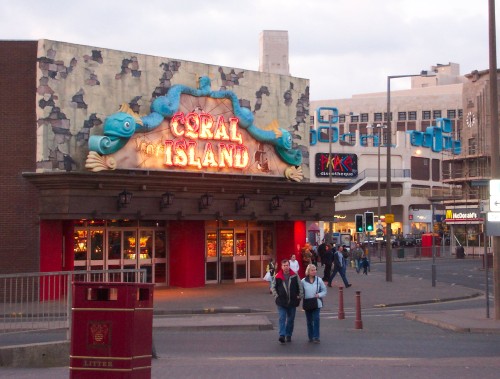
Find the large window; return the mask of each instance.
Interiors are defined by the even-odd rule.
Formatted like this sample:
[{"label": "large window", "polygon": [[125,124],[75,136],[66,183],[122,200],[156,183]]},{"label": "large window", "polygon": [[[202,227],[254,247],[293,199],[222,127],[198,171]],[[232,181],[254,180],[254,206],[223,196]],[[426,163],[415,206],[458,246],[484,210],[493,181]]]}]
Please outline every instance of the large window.
[{"label": "large window", "polygon": [[447,118],[452,119],[456,118],[457,113],[456,110],[447,110]]},{"label": "large window", "polygon": [[441,118],[441,110],[434,110],[433,113],[433,119]]},{"label": "large window", "polygon": [[374,113],[374,121],[377,122],[383,121],[383,118],[382,113]]},{"label": "large window", "polygon": [[75,270],[90,270],[136,268],[146,268],[147,282],[165,283],[167,279],[167,260],[165,224],[118,220],[119,221],[79,221],[75,223],[74,234],[74,264]]},{"label": "large window", "polygon": [[417,112],[415,111],[412,111],[408,112],[408,120],[417,120]]},{"label": "large window", "polygon": [[398,121],[406,121],[407,119],[407,113],[405,112],[398,112]]},{"label": "large window", "polygon": [[430,120],[431,118],[431,111],[422,111],[422,119],[425,120]]}]

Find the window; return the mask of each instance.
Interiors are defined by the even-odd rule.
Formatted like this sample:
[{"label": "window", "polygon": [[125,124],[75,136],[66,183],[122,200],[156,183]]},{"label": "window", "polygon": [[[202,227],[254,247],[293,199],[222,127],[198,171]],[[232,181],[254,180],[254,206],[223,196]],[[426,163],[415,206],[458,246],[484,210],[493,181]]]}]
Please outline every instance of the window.
[{"label": "window", "polygon": [[433,113],[433,119],[441,118],[441,110],[434,110]]},{"label": "window", "polygon": [[359,116],[355,115],[357,116],[351,116],[351,121],[352,123],[356,123],[359,122]]},{"label": "window", "polygon": [[398,112],[398,121],[406,121],[407,117],[407,113],[405,112]]},{"label": "window", "polygon": [[[384,112],[384,121],[387,121],[387,112]],[[392,116],[392,113],[391,111],[390,116],[391,122],[393,118]]]},{"label": "window", "polygon": [[408,120],[417,120],[417,112],[415,111],[412,111],[408,112]]},{"label": "window", "polygon": [[374,116],[374,121],[377,122],[377,121],[379,122],[383,120],[382,117],[382,113],[375,113]]},{"label": "window", "polygon": [[345,123],[346,119],[346,116],[344,115],[339,115],[339,123]]},{"label": "window", "polygon": [[458,118],[461,118],[463,115],[463,111],[464,110],[460,109],[458,111]]},{"label": "window", "polygon": [[429,180],[430,178],[429,158],[417,157],[411,157],[411,178],[415,180]]},{"label": "window", "polygon": [[422,119],[425,120],[430,120],[431,118],[431,111],[422,111]]},{"label": "window", "polygon": [[476,142],[476,138],[470,138],[468,141],[468,152],[470,155],[474,155],[476,154],[477,146]]},{"label": "window", "polygon": [[367,122],[369,121],[369,117],[368,113],[362,113],[361,116],[361,122]]},{"label": "window", "polygon": [[452,119],[456,118],[456,110],[447,110],[447,118]]}]

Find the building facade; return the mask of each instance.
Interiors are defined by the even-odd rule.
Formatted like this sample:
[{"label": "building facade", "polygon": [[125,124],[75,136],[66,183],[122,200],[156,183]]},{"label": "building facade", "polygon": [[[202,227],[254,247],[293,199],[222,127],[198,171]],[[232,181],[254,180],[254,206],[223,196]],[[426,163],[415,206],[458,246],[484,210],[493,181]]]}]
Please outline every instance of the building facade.
[{"label": "building facade", "polygon": [[[391,91],[391,107],[390,111],[392,135],[391,140],[391,210],[395,219],[391,229],[394,235],[420,234],[429,232],[434,228],[443,233],[448,233],[447,225],[443,221],[445,213],[445,200],[453,200],[462,196],[461,185],[443,180],[447,173],[442,163],[462,155],[463,95],[466,78],[460,75],[458,64],[434,65],[426,76],[412,78],[412,89]],[[348,186],[335,199],[335,219],[326,220],[318,226],[325,232],[329,231],[331,220],[335,232],[349,233],[355,237],[354,226],[355,215],[370,211],[374,212],[377,225],[385,230],[387,159],[387,92],[354,95],[349,99],[311,101],[311,161],[316,161],[315,165],[311,164],[311,181],[341,183]],[[328,156],[332,158],[333,180],[328,177]],[[333,107],[338,113],[338,117],[329,118]],[[361,234],[360,239],[369,237]],[[329,143],[329,132],[332,139]]]},{"label": "building facade", "polygon": [[268,258],[281,259],[299,251],[306,239],[306,221],[326,219],[333,211],[331,199],[344,187],[340,184],[332,185],[310,181],[309,143],[309,81],[304,79],[54,41],[0,41],[1,98],[4,105],[2,128],[4,166],[0,175],[4,184],[0,204],[2,273],[73,270],[145,268],[149,281],[161,285],[192,287],[211,283],[262,280]]}]

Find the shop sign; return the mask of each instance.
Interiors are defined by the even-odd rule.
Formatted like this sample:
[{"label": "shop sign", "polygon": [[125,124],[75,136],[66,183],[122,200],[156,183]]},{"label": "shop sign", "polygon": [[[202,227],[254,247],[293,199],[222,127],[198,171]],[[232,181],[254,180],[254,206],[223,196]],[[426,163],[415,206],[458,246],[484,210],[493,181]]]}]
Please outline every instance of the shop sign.
[{"label": "shop sign", "polygon": [[480,216],[479,209],[475,208],[461,208],[457,209],[447,209],[445,214],[446,218],[445,222],[456,221],[476,221],[481,220],[479,216]]},{"label": "shop sign", "polygon": [[432,211],[430,210],[413,210],[410,214],[410,220],[417,222],[426,223],[430,223],[432,219]]},{"label": "shop sign", "polygon": [[357,155],[353,154],[317,153],[315,157],[315,171],[316,177],[329,177],[330,169],[332,177],[341,177],[354,178],[358,176],[358,170]]},{"label": "shop sign", "polygon": [[124,104],[119,112],[110,115],[106,118],[103,129],[103,135],[92,135],[89,139],[89,153],[86,163],[86,169],[93,171],[124,169],[143,169],[198,171],[221,173],[236,173],[284,176],[291,180],[300,181],[304,178],[301,170],[302,158],[302,151],[294,147],[291,133],[280,126],[278,120],[273,120],[266,125],[258,125],[251,111],[241,106],[236,95],[230,91],[211,91],[210,80],[205,77],[200,79],[200,87],[196,89],[182,85],[176,85],[170,88],[166,95],[158,97],[152,102],[150,115],[141,116]]},{"label": "shop sign", "polygon": [[[408,139],[412,146],[431,149],[434,152],[450,151],[454,155],[460,154],[462,150],[461,141],[453,139],[452,120],[447,118],[437,118],[434,125],[427,127],[425,131],[420,131],[412,130],[407,132]],[[346,133],[340,134],[338,123],[339,123],[339,116],[338,109],[334,107],[320,107],[316,109],[315,127],[310,133],[310,145],[313,146],[319,142],[326,143],[337,143],[354,146],[349,140],[357,135],[354,133]],[[360,147],[380,146],[382,142],[376,133],[368,134],[360,133]],[[323,112],[329,113],[329,117],[324,117]],[[372,143],[367,142],[372,139]],[[325,139],[323,136],[329,136]]]}]

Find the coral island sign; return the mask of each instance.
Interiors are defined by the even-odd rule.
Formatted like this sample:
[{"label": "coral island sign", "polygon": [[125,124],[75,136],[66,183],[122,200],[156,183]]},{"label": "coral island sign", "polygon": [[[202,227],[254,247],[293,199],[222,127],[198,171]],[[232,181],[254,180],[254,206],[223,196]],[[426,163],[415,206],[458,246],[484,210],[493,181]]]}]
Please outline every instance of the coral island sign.
[{"label": "coral island sign", "polygon": [[[225,167],[244,168],[248,167],[249,161],[248,149],[242,143],[242,137],[238,130],[238,118],[232,116],[229,120],[229,125],[227,125],[222,114],[215,119],[209,113],[201,113],[199,114],[192,112],[186,115],[181,112],[177,112],[172,118],[170,122],[170,128],[174,137],[180,138],[180,140],[165,140],[165,160],[164,164],[167,166],[181,166],[179,167],[191,166],[200,169],[203,167]],[[214,146],[211,142],[207,142],[201,156],[197,156],[197,140],[202,140],[223,141]]]},{"label": "coral island sign", "polygon": [[92,135],[89,139],[89,153],[86,163],[86,168],[92,171],[98,171],[122,168],[165,169],[204,169],[214,172],[227,172],[233,170],[252,174],[259,173],[282,174],[289,179],[299,181],[303,179],[301,168],[302,160],[302,150],[293,148],[291,132],[279,127],[277,119],[261,129],[254,124],[254,115],[250,109],[241,106],[239,100],[231,90],[212,91],[209,77],[201,77],[197,89],[183,85],[173,85],[165,96],[158,97],[152,102],[150,115],[140,116],[133,112],[127,104],[123,105],[119,111],[107,117],[104,123],[103,135]]}]

